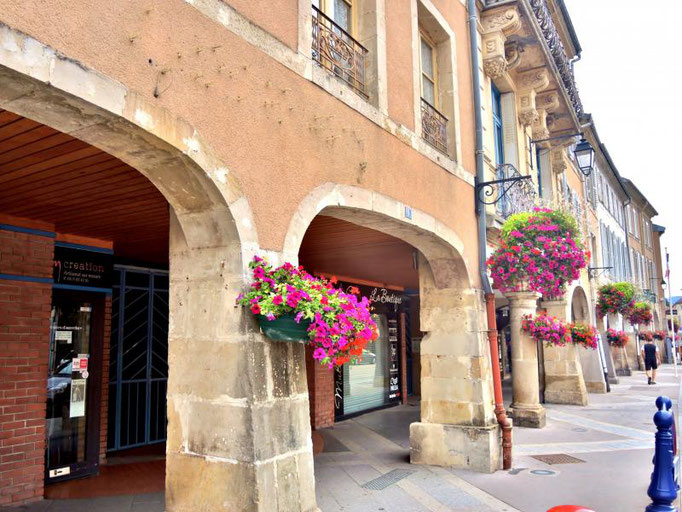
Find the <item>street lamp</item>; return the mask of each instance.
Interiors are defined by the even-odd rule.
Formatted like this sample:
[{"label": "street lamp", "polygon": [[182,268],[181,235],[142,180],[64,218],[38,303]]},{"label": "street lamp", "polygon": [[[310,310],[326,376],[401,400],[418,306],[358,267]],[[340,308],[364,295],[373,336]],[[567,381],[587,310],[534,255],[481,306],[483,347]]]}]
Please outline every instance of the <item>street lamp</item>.
[{"label": "street lamp", "polygon": [[586,177],[590,176],[594,166],[595,151],[588,141],[583,137],[579,143],[575,146],[574,153],[580,170]]},{"label": "street lamp", "polygon": [[595,150],[585,138],[583,132],[579,132],[536,140],[531,140],[531,144],[535,144],[560,139],[571,137],[581,136],[581,140],[576,146],[574,150],[574,154],[579,168],[581,172],[585,177],[589,177],[593,170],[595,157]]}]

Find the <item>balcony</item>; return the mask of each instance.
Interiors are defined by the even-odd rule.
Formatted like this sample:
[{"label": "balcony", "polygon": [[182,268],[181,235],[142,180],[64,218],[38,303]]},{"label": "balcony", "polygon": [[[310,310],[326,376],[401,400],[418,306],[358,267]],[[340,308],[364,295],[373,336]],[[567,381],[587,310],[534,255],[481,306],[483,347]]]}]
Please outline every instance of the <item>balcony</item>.
[{"label": "balcony", "polygon": [[[506,219],[513,214],[532,211],[539,201],[532,181],[527,180],[514,183],[514,184],[505,188],[506,192],[496,204],[496,212],[502,219]],[[502,164],[498,166],[496,171],[497,179],[507,179],[521,176],[518,170],[511,164]]]},{"label": "balcony", "polygon": [[423,139],[433,147],[443,153],[447,155],[447,125],[448,119],[427,101],[421,98],[421,109],[422,135]]},{"label": "balcony", "polygon": [[331,72],[345,82],[364,98],[368,97],[365,80],[366,72],[366,55],[368,51],[349,34],[317,8],[312,5],[312,57],[318,64]]}]

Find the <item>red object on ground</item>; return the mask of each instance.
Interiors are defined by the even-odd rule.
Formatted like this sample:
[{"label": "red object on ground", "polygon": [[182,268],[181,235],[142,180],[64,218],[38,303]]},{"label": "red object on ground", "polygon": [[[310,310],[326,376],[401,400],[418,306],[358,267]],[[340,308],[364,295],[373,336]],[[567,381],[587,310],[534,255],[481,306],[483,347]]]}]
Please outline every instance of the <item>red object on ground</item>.
[{"label": "red object on ground", "polygon": [[557,506],[550,509],[546,512],[596,512],[591,509],[586,508],[581,506],[571,505],[560,505],[562,506]]}]

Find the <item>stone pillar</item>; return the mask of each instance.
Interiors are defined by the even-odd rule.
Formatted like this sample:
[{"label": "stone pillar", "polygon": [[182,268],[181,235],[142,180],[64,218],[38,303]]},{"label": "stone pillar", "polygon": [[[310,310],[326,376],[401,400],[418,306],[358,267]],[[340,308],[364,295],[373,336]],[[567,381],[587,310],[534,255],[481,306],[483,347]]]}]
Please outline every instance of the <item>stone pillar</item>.
[{"label": "stone pillar", "polygon": [[[576,346],[571,343],[564,347],[550,346],[544,346],[544,358],[545,390],[544,394],[546,403],[581,405],[587,405],[587,392],[583,376],[582,369]],[[559,300],[541,301],[540,307],[546,309],[548,314],[566,322],[568,302],[564,299]]]},{"label": "stone pillar", "polygon": [[435,288],[428,262],[420,254],[420,326],[429,333],[421,341],[421,421],[410,424],[410,463],[463,468],[484,472],[493,472],[500,468],[501,454],[501,439],[499,426],[494,416],[492,378],[482,296],[470,289]]},{"label": "stone pillar", "polygon": [[[628,345],[632,345],[633,342],[631,338],[625,348],[619,347],[611,347],[611,352],[613,359],[616,374],[620,376],[629,376],[632,374],[626,351]],[[608,316],[608,327],[617,330],[623,330],[621,319],[619,315],[610,313]]]},{"label": "stone pillar", "polygon": [[598,320],[598,325],[601,337],[601,344],[607,367],[607,377],[610,384],[618,384],[619,380],[616,370],[616,366],[612,348],[607,339],[607,326],[604,317],[603,317]]},{"label": "stone pillar", "polygon": [[629,366],[631,370],[644,370],[644,365],[640,350],[643,342],[638,339],[639,330],[633,326],[631,326],[632,331],[628,333],[629,341],[625,348]]},{"label": "stone pillar", "polygon": [[510,304],[510,321],[512,352],[512,369],[513,401],[511,405],[514,425],[535,428],[544,428],[546,421],[545,410],[540,403],[539,394],[539,383],[537,342],[521,330],[521,324],[522,316],[528,314],[535,315],[537,307],[537,301],[540,296],[537,292],[510,292],[505,295]]},{"label": "stone pillar", "polygon": [[209,232],[215,225],[201,223],[207,232],[202,245],[189,248],[175,215],[171,213],[170,260],[170,300],[167,458],[166,463],[166,508],[167,512],[222,511],[291,511],[300,512],[316,510],[310,422],[303,343],[268,342],[259,332],[254,317],[242,308],[234,308],[235,297],[245,284],[240,248],[211,245],[216,236]]}]

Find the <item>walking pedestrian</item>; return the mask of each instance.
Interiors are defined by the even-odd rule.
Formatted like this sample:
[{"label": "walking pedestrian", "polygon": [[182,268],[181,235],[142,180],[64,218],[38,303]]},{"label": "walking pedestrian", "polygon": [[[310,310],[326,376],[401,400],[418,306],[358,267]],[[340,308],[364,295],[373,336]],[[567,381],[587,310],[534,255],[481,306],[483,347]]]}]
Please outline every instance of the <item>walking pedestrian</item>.
[{"label": "walking pedestrian", "polygon": [[657,345],[654,343],[653,338],[647,340],[641,349],[641,352],[645,365],[646,374],[648,378],[648,384],[650,385],[655,384],[656,371],[660,362],[660,354]]}]

